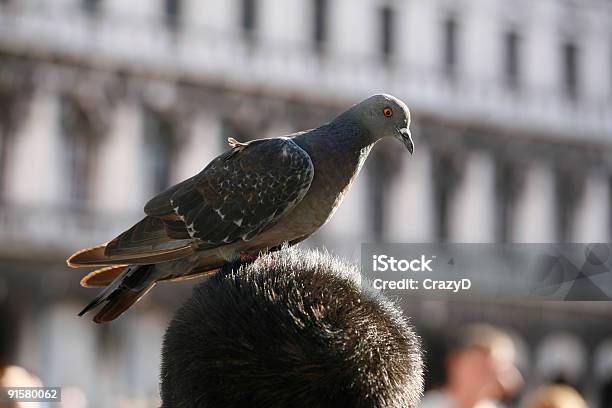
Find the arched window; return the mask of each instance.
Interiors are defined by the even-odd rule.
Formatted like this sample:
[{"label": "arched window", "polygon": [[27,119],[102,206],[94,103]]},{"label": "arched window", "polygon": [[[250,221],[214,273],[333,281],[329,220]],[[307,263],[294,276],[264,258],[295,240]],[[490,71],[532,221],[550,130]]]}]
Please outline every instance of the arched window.
[{"label": "arched window", "polygon": [[571,41],[569,41],[562,44],[562,72],[563,86],[567,97],[573,100],[579,98],[580,74],[579,58],[580,54],[578,45]]},{"label": "arched window", "polygon": [[575,219],[577,206],[584,191],[584,179],[579,170],[568,168],[559,168],[556,173],[555,182],[556,202],[557,206],[556,210],[557,222],[557,240],[560,242],[570,242],[573,238],[573,226]]},{"label": "arched window", "polygon": [[152,194],[161,192],[170,186],[171,181],[176,144],[176,132],[170,120],[160,113],[147,109],[145,115],[145,148],[146,166],[145,173],[148,178],[149,190]]},{"label": "arched window", "polygon": [[82,1],[81,5],[84,11],[90,15],[94,15],[99,11],[100,7],[101,0],[82,0]]},{"label": "arched window", "polygon": [[325,44],[328,40],[328,4],[327,0],[313,0],[313,19],[312,23],[313,31],[312,31],[314,47],[317,52],[322,52]]},{"label": "arched window", "polygon": [[395,25],[395,11],[391,6],[385,5],[380,9],[379,14],[380,50],[385,62],[389,62],[395,51],[394,35]]},{"label": "arched window", "polygon": [[246,38],[249,39],[252,37],[257,28],[257,4],[256,0],[242,0],[242,4],[241,23],[243,33]]},{"label": "arched window", "polygon": [[181,0],[164,0],[163,6],[164,10],[165,22],[170,30],[175,30],[179,28],[181,20],[182,8],[182,4]]},{"label": "arched window", "polygon": [[458,38],[459,26],[457,19],[454,15],[450,15],[444,20],[443,25],[443,65],[445,74],[452,78],[455,76],[459,60],[458,49]]},{"label": "arched window", "polygon": [[521,39],[518,33],[511,29],[504,34],[504,76],[506,84],[510,89],[517,89],[520,85],[521,63],[520,56],[521,58]]},{"label": "arched window", "polygon": [[7,163],[8,141],[8,134],[0,124],[0,202],[2,201],[4,194],[6,179],[7,167]]},{"label": "arched window", "polygon": [[73,204],[81,205],[85,203],[91,198],[93,177],[93,171],[95,167],[97,142],[96,133],[88,116],[76,99],[64,95],[61,100],[60,127],[63,138],[66,179],[69,185],[68,192],[70,200]]},{"label": "arched window", "polygon": [[435,153],[432,159],[432,170],[434,178],[434,201],[436,206],[435,210],[436,228],[436,239],[443,242],[448,241],[451,237],[451,210],[457,186],[461,181],[462,173],[462,167],[458,160],[454,158],[452,153],[444,151]]},{"label": "arched window", "polygon": [[497,223],[496,228],[496,240],[499,242],[508,242],[512,241],[513,235],[514,218],[518,195],[522,187],[522,182],[524,177],[517,163],[502,159],[497,161],[495,170],[496,182],[496,210],[497,214],[495,218]]}]

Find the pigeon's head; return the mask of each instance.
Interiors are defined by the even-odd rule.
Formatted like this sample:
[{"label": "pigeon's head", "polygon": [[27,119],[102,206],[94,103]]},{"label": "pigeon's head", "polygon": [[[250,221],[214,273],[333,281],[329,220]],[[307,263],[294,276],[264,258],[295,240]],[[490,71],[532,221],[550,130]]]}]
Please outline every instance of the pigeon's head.
[{"label": "pigeon's head", "polygon": [[409,127],[411,120],[410,111],[404,102],[393,96],[386,94],[376,94],[354,106],[351,110],[356,116],[357,120],[368,130],[371,135],[378,139],[385,137],[393,137],[399,140],[404,144],[411,154],[414,152],[414,146]]}]

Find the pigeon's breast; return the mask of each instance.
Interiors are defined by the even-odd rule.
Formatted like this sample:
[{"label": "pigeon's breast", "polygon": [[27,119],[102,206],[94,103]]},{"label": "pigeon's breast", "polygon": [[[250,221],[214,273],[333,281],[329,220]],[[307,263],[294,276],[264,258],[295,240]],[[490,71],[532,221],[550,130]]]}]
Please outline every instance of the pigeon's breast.
[{"label": "pigeon's breast", "polygon": [[322,155],[318,156],[309,152],[313,161],[315,172],[311,186],[304,198],[275,225],[255,238],[252,243],[257,248],[260,244],[274,242],[278,244],[304,239],[313,233],[329,220],[342,202],[346,194],[355,180],[361,168],[371,149],[371,145],[350,154],[345,154],[345,161],[338,161],[335,155]]}]

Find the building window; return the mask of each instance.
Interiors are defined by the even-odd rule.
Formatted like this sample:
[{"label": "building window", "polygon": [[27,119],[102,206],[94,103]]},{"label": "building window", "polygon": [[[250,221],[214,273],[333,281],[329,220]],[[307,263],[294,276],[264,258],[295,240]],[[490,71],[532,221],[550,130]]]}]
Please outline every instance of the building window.
[{"label": "building window", "polygon": [[495,171],[496,184],[496,242],[511,242],[514,235],[513,231],[515,210],[518,196],[523,186],[524,175],[521,170],[520,164],[505,160],[497,160]]},{"label": "building window", "polygon": [[93,170],[95,168],[96,150],[96,136],[87,114],[74,99],[68,97],[64,97],[61,102],[61,126],[65,148],[67,179],[70,183],[69,192],[70,198],[72,202],[79,205],[85,203],[90,199]]},{"label": "building window", "polygon": [[556,205],[557,239],[560,242],[571,242],[573,238],[573,228],[577,207],[584,191],[584,179],[579,170],[571,169],[559,169],[556,173],[555,183],[556,193]]},{"label": "building window", "polygon": [[562,48],[563,60],[563,78],[565,91],[568,97],[575,100],[578,96],[579,81],[578,80],[579,75],[578,58],[578,53],[579,53],[577,45],[571,42],[563,44]]},{"label": "building window", "polygon": [[380,44],[381,52],[385,60],[388,61],[391,57],[394,51],[393,32],[394,34],[394,13],[391,7],[385,6],[380,9]]},{"label": "building window", "polygon": [[510,88],[515,89],[519,87],[520,65],[519,55],[520,39],[517,33],[513,31],[505,33],[505,54],[504,69],[505,79],[507,84]]},{"label": "building window", "polygon": [[256,29],[257,21],[257,9],[256,0],[242,0],[242,8],[241,23],[243,31],[246,36],[251,37]]},{"label": "building window", "polygon": [[15,103],[15,99],[11,92],[2,89],[0,92],[0,106],[4,107],[0,111],[0,205],[4,194],[7,175],[7,161],[9,146],[10,123],[12,115],[12,111]]},{"label": "building window", "polygon": [[168,120],[158,113],[148,110],[146,114],[145,122],[145,135],[147,154],[147,167],[146,172],[149,176],[149,184],[151,193],[159,193],[169,187],[171,182],[173,158],[176,146],[175,140],[176,140],[174,128]]},{"label": "building window", "polygon": [[101,0],[82,0],[82,7],[84,11],[90,14],[95,14],[99,9],[100,4]]},{"label": "building window", "polygon": [[8,137],[5,131],[0,127],[0,205],[4,194],[6,180],[7,168],[8,144]]},{"label": "building window", "polygon": [[180,24],[181,10],[181,0],[164,0],[164,4],[165,20],[169,28],[173,29],[177,29]]},{"label": "building window", "polygon": [[433,170],[434,196],[435,202],[436,235],[437,241],[446,242],[451,238],[451,211],[454,201],[456,187],[461,183],[463,175],[463,168],[461,163],[448,152],[439,152],[434,154],[432,162]]},{"label": "building window", "polygon": [[457,48],[457,39],[458,25],[455,18],[451,16],[445,20],[444,25],[443,47],[444,51],[444,69],[446,74],[453,77],[455,74],[458,61]]},{"label": "building window", "polygon": [[[612,205],[608,205],[608,213],[609,219],[608,223],[609,233],[609,237],[612,237]],[[608,198],[610,203],[612,203],[612,177],[609,178],[608,193]],[[612,398],[612,393],[611,396]]]},{"label": "building window", "polygon": [[313,17],[313,37],[315,48],[319,52],[323,50],[324,45],[327,40],[327,22],[328,4],[327,0],[313,0],[314,4]]}]

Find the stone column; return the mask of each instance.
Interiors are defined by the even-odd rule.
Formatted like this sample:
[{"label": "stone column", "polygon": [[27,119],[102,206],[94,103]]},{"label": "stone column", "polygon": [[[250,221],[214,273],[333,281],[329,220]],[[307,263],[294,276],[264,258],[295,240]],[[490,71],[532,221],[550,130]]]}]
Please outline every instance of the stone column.
[{"label": "stone column", "polygon": [[259,12],[258,16],[259,29],[259,33],[262,39],[270,44],[307,43],[311,38],[312,29],[310,25],[311,19],[304,16],[309,16],[311,1],[264,0],[259,2]]},{"label": "stone column", "polygon": [[161,81],[151,81],[143,84],[142,89],[143,104],[142,115],[142,129],[143,137],[141,147],[143,158],[142,164],[144,177],[141,182],[145,189],[145,196],[149,198],[181,180],[179,155],[181,151],[189,141],[193,124],[193,114],[197,100],[192,99],[190,95],[174,83]]},{"label": "stone column", "polygon": [[494,186],[495,172],[493,159],[487,152],[471,152],[465,160],[465,171],[462,183],[459,187],[450,208],[450,232],[449,237],[452,242],[494,242],[495,233],[494,211],[495,207],[495,190]]},{"label": "stone column", "polygon": [[147,401],[156,393],[159,383],[157,376],[150,374],[159,372],[162,342],[169,316],[160,308],[155,308],[150,303],[149,310],[130,310],[131,314],[123,317],[126,321],[119,327],[114,327],[120,332],[121,348],[111,351],[118,356],[116,368],[114,385],[119,391],[123,395],[138,401]]},{"label": "stone column", "polygon": [[5,188],[11,173],[13,159],[12,150],[15,135],[27,117],[29,106],[31,102],[31,95],[33,86],[31,78],[33,75],[33,65],[14,61],[10,58],[0,58],[0,105],[3,109],[0,109],[0,202],[6,194]]},{"label": "stone column", "polygon": [[387,205],[385,224],[386,240],[394,242],[430,242],[435,240],[434,181],[433,176],[431,151],[427,146],[420,144],[416,155],[412,156],[408,154],[403,155],[400,170],[389,187],[389,195],[386,201]]},{"label": "stone column", "polygon": [[606,243],[610,241],[610,182],[606,173],[593,171],[586,176],[583,194],[577,203],[571,227],[571,240],[574,242],[601,242]]},{"label": "stone column", "polygon": [[555,242],[556,234],[555,178],[550,163],[540,161],[530,163],[526,174],[524,187],[517,197],[514,232],[511,240],[516,242],[537,243]]},{"label": "stone column", "polygon": [[212,160],[222,152],[230,148],[221,138],[222,129],[222,119],[216,112],[202,112],[196,116],[186,134],[184,140],[177,153],[175,172],[176,176],[174,182],[178,182],[190,177],[198,173]]},{"label": "stone column", "polygon": [[111,123],[109,133],[103,143],[99,146],[97,166],[95,172],[94,205],[97,210],[109,212],[136,212],[141,210],[148,193],[145,178],[143,162],[145,154],[143,150],[143,124],[141,103],[134,97],[128,95],[126,98],[119,100],[110,119]]},{"label": "stone column", "polygon": [[29,114],[24,124],[15,136],[11,163],[10,176],[7,181],[7,193],[16,203],[29,205],[40,204],[51,205],[61,203],[65,192],[66,182],[62,172],[63,160],[63,150],[58,126],[59,110],[58,96],[55,89],[50,85],[42,85],[42,81],[34,92]]},{"label": "stone column", "polygon": [[40,338],[42,343],[43,371],[40,375],[52,384],[58,384],[75,386],[84,391],[86,395],[96,395],[96,352],[94,331],[88,319],[81,319],[75,318],[75,314],[80,306],[69,302],[63,302],[49,305],[49,309],[42,311],[40,318],[41,325],[44,327],[43,334]]}]

